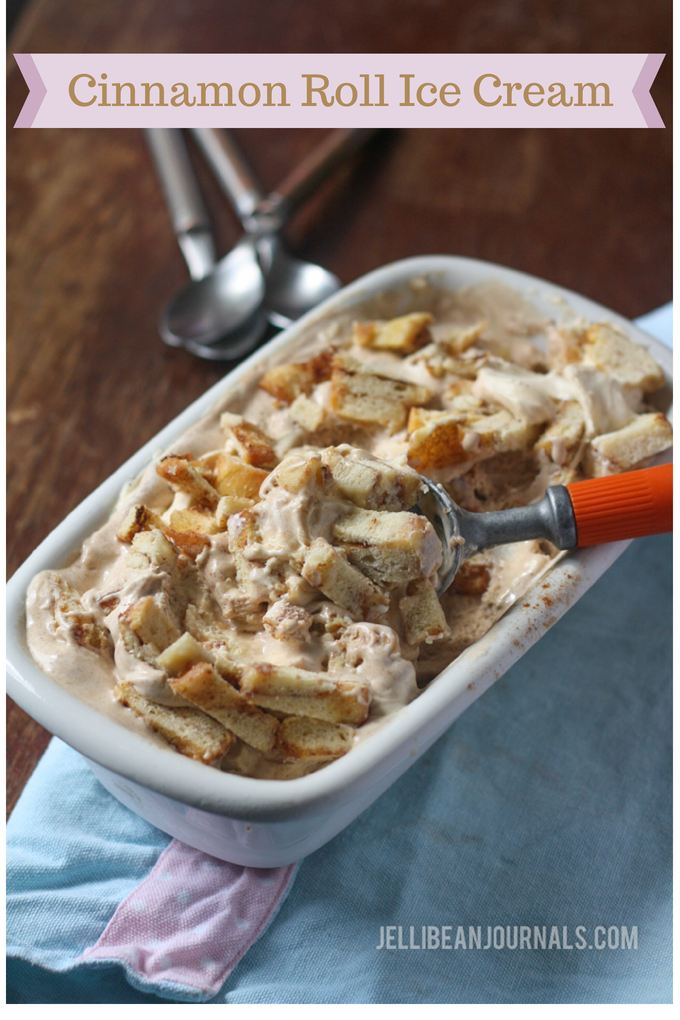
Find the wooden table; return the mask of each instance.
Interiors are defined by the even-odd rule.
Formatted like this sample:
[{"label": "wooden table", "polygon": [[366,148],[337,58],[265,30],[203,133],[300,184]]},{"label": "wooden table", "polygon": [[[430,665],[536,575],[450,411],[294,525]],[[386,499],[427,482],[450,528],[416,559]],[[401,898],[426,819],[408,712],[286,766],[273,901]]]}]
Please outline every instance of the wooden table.
[{"label": "wooden table", "polygon": [[[8,570],[10,575],[57,523],[132,453],[227,370],[162,345],[155,327],[160,308],[187,278],[141,133],[124,130],[14,130],[8,127]],[[671,130],[417,130],[383,133],[352,172],[344,173],[290,224],[289,239],[300,255],[327,266],[345,282],[394,259],[422,253],[452,253],[500,262],[570,287],[633,318],[671,299]],[[527,0],[523,4],[486,0],[471,5],[403,0],[308,5],[295,17],[287,0],[196,0],[122,0],[106,5],[77,0],[32,0],[10,40],[10,52],[464,52],[605,51],[666,52],[671,38],[671,5],[664,0],[562,4],[554,0]],[[239,131],[238,139],[268,189],[319,141],[315,131]],[[12,808],[50,736],[10,701],[8,705],[8,812]],[[223,252],[237,240],[238,226],[202,165],[197,167]],[[652,92],[666,125],[671,121],[671,65],[667,57]],[[8,125],[14,124],[27,90],[13,61],[8,75]]]}]

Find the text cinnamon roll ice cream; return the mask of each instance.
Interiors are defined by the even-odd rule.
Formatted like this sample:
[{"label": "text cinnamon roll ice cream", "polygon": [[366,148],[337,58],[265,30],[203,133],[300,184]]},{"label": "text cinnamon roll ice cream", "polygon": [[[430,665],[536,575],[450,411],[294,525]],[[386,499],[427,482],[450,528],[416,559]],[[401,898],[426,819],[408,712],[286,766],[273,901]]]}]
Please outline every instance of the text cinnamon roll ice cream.
[{"label": "text cinnamon roll ice cream", "polygon": [[476,512],[540,500],[547,485],[629,470],[671,445],[671,425],[648,401],[666,380],[649,353],[609,323],[548,321],[515,292],[493,283],[450,293],[417,279],[395,302],[393,296],[309,327],[285,363],[257,370],[150,467],[134,487],[123,494],[110,520],[86,541],[72,565],[36,576],[27,594],[28,643],[43,670],[84,700],[167,747],[224,770],[264,778],[294,778],[340,757],[418,694],[420,689],[488,628],[549,566],[557,551],[545,542],[527,542],[478,554],[465,563],[451,588],[439,599],[435,581],[443,553],[433,527],[416,509],[424,475],[444,483],[460,506]]}]

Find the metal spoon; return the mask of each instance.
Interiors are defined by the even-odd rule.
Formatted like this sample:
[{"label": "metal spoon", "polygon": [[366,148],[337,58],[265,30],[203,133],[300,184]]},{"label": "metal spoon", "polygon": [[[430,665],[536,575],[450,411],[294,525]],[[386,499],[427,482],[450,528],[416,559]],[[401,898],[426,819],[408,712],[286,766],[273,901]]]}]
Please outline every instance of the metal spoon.
[{"label": "metal spoon", "polygon": [[254,239],[266,281],[265,305],[270,322],[277,327],[284,328],[340,288],[340,282],[336,276],[320,266],[296,258],[285,249],[278,235],[291,214],[326,177],[344,160],[360,148],[376,132],[372,129],[336,130],[327,135],[321,143],[282,183],[272,194],[265,198],[229,132],[215,129],[194,128],[193,134],[212,168],[223,190],[231,202],[248,235]]},{"label": "metal spoon", "polygon": [[460,566],[474,554],[498,545],[536,539],[548,540],[561,551],[671,531],[673,518],[672,463],[656,467],[573,483],[548,487],[544,498],[537,504],[494,512],[472,513],[458,506],[443,486],[423,476],[428,491],[420,498],[417,509],[431,521],[442,544],[443,560],[438,573],[437,591],[441,595],[451,584]]},{"label": "metal spoon", "polygon": [[216,264],[214,243],[209,222],[181,132],[177,129],[149,129],[146,135],[171,214],[173,226],[192,280],[169,304],[159,320],[159,330],[164,341],[172,346],[184,346],[187,337],[199,337],[204,345],[230,336],[229,357],[236,358],[252,349],[266,330],[266,319],[261,309],[265,291],[265,283],[253,239],[245,236],[226,257]]},{"label": "metal spoon", "polygon": [[[239,152],[227,136],[214,130],[202,131],[202,143],[223,187],[250,231],[215,268],[212,242],[207,217],[180,131],[159,129],[146,132],[172,215],[173,223],[193,281],[169,304],[158,325],[162,338],[172,346],[184,346],[199,357],[228,361],[253,349],[266,330],[266,316],[255,300],[265,282],[257,277],[254,261],[257,257],[261,276],[271,273],[273,306],[269,314],[270,322],[282,329],[340,287],[336,277],[320,267],[298,260],[284,252],[275,234],[296,207],[344,159],[374,134],[374,130],[334,131],[285,181],[277,191],[264,200]],[[227,306],[232,298],[245,319],[235,325],[238,316]],[[200,239],[199,252],[194,251]]]}]

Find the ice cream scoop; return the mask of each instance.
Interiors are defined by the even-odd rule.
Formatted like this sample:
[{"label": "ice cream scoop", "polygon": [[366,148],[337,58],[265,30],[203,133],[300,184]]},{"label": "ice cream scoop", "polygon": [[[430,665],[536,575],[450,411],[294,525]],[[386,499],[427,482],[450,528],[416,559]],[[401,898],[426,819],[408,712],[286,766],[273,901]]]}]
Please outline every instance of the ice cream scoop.
[{"label": "ice cream scoop", "polygon": [[474,554],[499,545],[537,539],[548,540],[560,550],[568,550],[672,531],[672,463],[656,467],[562,485],[550,486],[540,503],[500,511],[473,513],[459,507],[443,486],[423,477],[427,490],[420,498],[418,508],[432,523],[442,543],[443,561],[438,573],[438,593],[443,593],[451,584],[460,566]]}]

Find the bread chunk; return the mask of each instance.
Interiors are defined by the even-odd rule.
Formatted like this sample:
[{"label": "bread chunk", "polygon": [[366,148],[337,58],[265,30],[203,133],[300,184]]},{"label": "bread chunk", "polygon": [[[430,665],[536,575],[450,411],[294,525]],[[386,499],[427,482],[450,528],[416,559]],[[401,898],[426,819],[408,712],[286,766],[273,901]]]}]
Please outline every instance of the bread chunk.
[{"label": "bread chunk", "polygon": [[273,603],[263,618],[263,623],[268,632],[276,639],[280,641],[297,642],[305,642],[309,640],[313,618],[311,614],[301,606],[291,604],[285,597]]},{"label": "bread chunk", "polygon": [[662,413],[650,413],[638,416],[630,424],[619,430],[594,437],[585,455],[585,467],[591,477],[598,477],[622,472],[634,467],[639,462],[666,450],[672,445],[672,428]]},{"label": "bread chunk", "polygon": [[301,573],[304,579],[319,590],[338,606],[346,610],[355,620],[374,619],[386,611],[389,605],[389,597],[373,584],[364,574],[348,563],[343,554],[322,538],[318,538],[314,542],[305,558]]},{"label": "bread chunk", "polygon": [[215,489],[193,465],[186,458],[175,456],[167,456],[162,459],[157,466],[157,473],[168,482],[175,490],[187,493],[194,503],[214,510],[219,500],[219,496]]},{"label": "bread chunk", "polygon": [[410,357],[414,363],[423,362],[430,375],[441,380],[447,374],[461,379],[474,380],[481,368],[488,364],[490,357],[489,352],[466,351],[460,354],[455,354],[446,349],[446,339],[440,338],[437,342],[428,346]]},{"label": "bread chunk", "polygon": [[459,411],[450,409],[444,410],[415,407],[410,409],[407,425],[407,433],[409,437],[421,429],[432,426],[436,423],[454,420],[465,425],[470,425],[482,416],[482,402],[476,398],[472,398],[472,402]]},{"label": "bread chunk", "polygon": [[257,526],[256,516],[252,510],[245,510],[231,517],[229,521],[228,533],[228,548],[234,559],[238,584],[247,585],[250,578],[251,566],[251,561],[245,554],[247,547],[257,545],[261,542]]},{"label": "bread chunk", "polygon": [[225,454],[220,454],[215,465],[215,488],[218,495],[218,503],[220,496],[236,496],[256,500],[262,483],[268,476],[269,472],[257,467],[247,464],[235,457]]},{"label": "bread chunk", "polygon": [[489,415],[464,415],[454,414],[431,421],[410,435],[408,454],[408,464],[422,474],[430,476],[432,472],[443,472],[448,479],[461,475],[473,465],[496,454],[525,449],[536,441],[541,431],[541,425],[519,420],[504,409]]},{"label": "bread chunk", "polygon": [[182,554],[192,560],[196,560],[210,545],[210,541],[209,536],[187,531],[176,531],[171,528],[166,528],[165,533]]},{"label": "bread chunk", "polygon": [[152,596],[145,596],[118,615],[118,623],[124,644],[129,653],[147,662],[154,663],[160,653],[174,643],[180,636],[179,630],[176,624],[154,600]]},{"label": "bread chunk", "polygon": [[216,670],[221,677],[227,680],[233,685],[238,684],[241,678],[244,667],[233,658],[228,641],[210,639],[206,641],[204,646],[205,650],[210,656],[213,664]]},{"label": "bread chunk", "polygon": [[156,665],[167,672],[171,676],[176,676],[192,663],[203,660],[209,662],[213,661],[211,654],[189,633],[185,632],[156,658]]},{"label": "bread chunk", "polygon": [[185,510],[172,512],[170,525],[166,524],[159,516],[142,505],[131,508],[117,536],[122,541],[129,541],[133,547],[128,558],[129,565],[144,569],[150,564],[170,572],[175,564],[178,551],[193,560],[210,544],[207,536],[219,530],[212,512],[201,507],[193,507]]},{"label": "bread chunk", "polygon": [[254,500],[248,497],[234,496],[222,496],[215,511],[215,523],[218,531],[222,531],[226,529],[229,517],[233,514],[241,512],[243,510],[252,508],[254,505]]},{"label": "bread chunk", "polygon": [[[286,592],[286,582],[293,569],[289,560],[297,559],[294,552],[287,553],[283,549],[277,553],[264,545],[259,528],[258,507],[231,516],[227,531],[229,551],[232,555],[236,571],[236,580],[243,590],[236,588],[232,592],[225,591],[221,600],[222,609],[227,617],[242,626],[250,615],[260,627],[262,614],[267,609],[267,604]],[[253,570],[261,569],[265,564],[267,581],[264,593],[257,585],[252,590],[251,583]]]},{"label": "bread chunk", "polygon": [[153,528],[151,530],[139,532],[133,536],[131,544],[131,551],[127,558],[128,563],[132,566],[141,569],[148,569],[149,565],[171,574],[177,562],[178,553],[172,544],[161,530]]},{"label": "bread chunk", "polygon": [[546,330],[547,338],[547,359],[550,369],[559,371],[569,364],[580,362],[582,357],[582,349],[585,333],[585,323],[578,321],[559,325],[549,324]]},{"label": "bread chunk", "polygon": [[271,441],[267,435],[257,426],[249,422],[241,416],[229,413],[222,413],[220,420],[220,424],[227,437],[228,441],[235,447],[236,451],[245,463],[262,469],[269,470],[276,466],[278,460]]},{"label": "bread chunk", "polygon": [[427,403],[431,398],[431,393],[427,388],[387,376],[346,355],[339,356],[334,358],[331,391],[331,407],[340,417],[368,425],[382,425],[394,433],[405,425],[409,407]]},{"label": "bread chunk", "polygon": [[397,587],[419,577],[428,577],[441,565],[442,555],[440,541],[429,521],[423,516],[407,512],[384,513],[357,509],[339,519],[334,526],[333,533],[338,542],[342,544],[350,560],[360,571],[377,584],[388,588]]},{"label": "bread chunk", "polygon": [[399,600],[399,607],[404,625],[407,644],[418,645],[424,642],[430,645],[433,641],[450,636],[450,631],[433,584],[425,578],[420,578],[410,584],[406,595]]},{"label": "bread chunk", "polygon": [[291,493],[296,495],[304,489],[317,492],[319,496],[329,495],[332,487],[329,483],[329,472],[325,471],[320,454],[315,453],[310,456],[290,456],[284,459],[276,470],[275,478],[279,485]]},{"label": "bread chunk", "polygon": [[310,432],[316,432],[325,423],[327,416],[326,409],[320,404],[301,393],[293,402],[290,407],[290,415],[293,420],[303,428]]},{"label": "bread chunk", "polygon": [[170,528],[176,532],[185,532],[205,536],[217,533],[218,528],[215,515],[206,509],[198,507],[194,507],[183,510],[173,511],[170,516]]},{"label": "bread chunk", "polygon": [[361,346],[369,347],[374,349],[392,351],[404,354],[410,354],[429,343],[431,339],[429,327],[435,320],[430,313],[420,312],[395,318],[383,323],[372,322],[355,324],[353,335],[354,342]]},{"label": "bread chunk", "polygon": [[600,323],[591,326],[586,330],[582,349],[584,361],[618,380],[624,388],[637,388],[646,393],[656,391],[664,385],[665,379],[663,371],[644,347],[636,343],[612,325],[604,323]]},{"label": "bread chunk", "polygon": [[267,371],[259,382],[260,387],[271,394],[274,398],[284,403],[291,404],[301,394],[308,396],[317,384],[330,378],[333,358],[333,351],[324,351],[305,362],[301,363],[293,363],[273,368]]},{"label": "bread chunk", "polygon": [[334,759],[347,753],[352,748],[355,730],[351,727],[346,725],[296,716],[291,716],[283,720],[277,736],[277,746],[286,759],[323,760]]},{"label": "bread chunk", "polygon": [[411,433],[408,451],[408,464],[422,474],[426,475],[446,469],[451,469],[451,475],[463,473],[476,463],[494,454],[494,433],[486,429],[482,435],[473,428],[473,423],[457,415],[443,415]]},{"label": "bread chunk", "polygon": [[322,674],[294,668],[258,663],[246,667],[241,683],[241,690],[253,703],[270,710],[332,722],[359,725],[367,719],[369,704],[369,692],[367,686],[357,682],[344,680],[334,680],[327,674]]},{"label": "bread chunk", "polygon": [[233,742],[233,735],[216,721],[197,709],[169,707],[155,703],[138,693],[134,685],[128,682],[119,682],[114,690],[114,695],[118,701],[131,709],[181,753],[189,757],[207,764],[213,763],[224,756]]},{"label": "bread chunk", "polygon": [[322,461],[328,468],[341,494],[362,508],[380,510],[408,510],[417,502],[423,482],[418,473],[407,467],[397,467],[370,455],[346,445],[326,448],[322,455]]},{"label": "bread chunk", "polygon": [[454,358],[458,358],[478,341],[482,336],[489,324],[487,321],[480,321],[474,325],[460,328],[453,328],[437,338],[437,345],[442,348]]},{"label": "bread chunk", "polygon": [[274,745],[279,724],[277,719],[256,707],[229,683],[218,675],[213,665],[206,662],[198,662],[168,682],[174,691],[209,715],[250,746],[264,752],[270,751]]},{"label": "bread chunk", "polygon": [[163,524],[161,517],[154,511],[143,504],[136,504],[129,509],[117,534],[117,538],[124,543],[131,543],[134,536],[140,532],[156,528],[162,530]]},{"label": "bread chunk", "polygon": [[98,625],[92,613],[86,611],[76,590],[58,572],[48,572],[47,583],[52,612],[56,624],[64,628],[75,643],[98,653],[111,651],[112,646],[111,637],[107,629]]},{"label": "bread chunk", "polygon": [[555,419],[543,433],[534,446],[537,451],[545,451],[555,464],[562,466],[569,463],[575,466],[574,461],[580,459],[580,454],[585,439],[586,425],[582,407],[578,401],[565,401],[559,407]]}]

